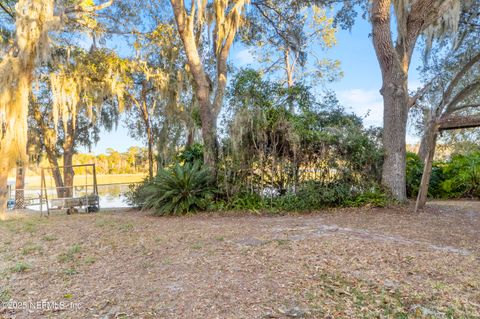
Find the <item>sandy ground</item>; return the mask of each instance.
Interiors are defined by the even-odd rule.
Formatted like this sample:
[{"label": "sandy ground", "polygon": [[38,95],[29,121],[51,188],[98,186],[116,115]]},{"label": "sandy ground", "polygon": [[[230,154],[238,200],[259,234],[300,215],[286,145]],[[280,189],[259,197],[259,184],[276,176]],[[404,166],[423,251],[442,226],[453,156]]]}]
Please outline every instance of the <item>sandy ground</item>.
[{"label": "sandy ground", "polygon": [[210,215],[206,214],[189,217],[159,218],[136,212],[106,212],[88,215],[32,217],[0,223],[0,318],[480,318],[480,204],[476,202],[434,202],[420,214],[414,214],[411,208],[359,209],[338,209],[306,215],[258,216],[243,214]]}]

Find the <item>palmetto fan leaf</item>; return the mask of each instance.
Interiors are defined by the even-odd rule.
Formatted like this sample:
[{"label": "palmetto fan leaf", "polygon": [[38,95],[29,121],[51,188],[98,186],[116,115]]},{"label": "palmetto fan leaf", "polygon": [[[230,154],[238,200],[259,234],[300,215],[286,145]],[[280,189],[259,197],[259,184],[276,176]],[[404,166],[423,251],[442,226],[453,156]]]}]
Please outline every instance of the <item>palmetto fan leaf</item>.
[{"label": "palmetto fan leaf", "polygon": [[183,165],[177,164],[173,168],[161,171],[151,184],[147,185],[145,189],[147,196],[144,208],[150,209],[154,209],[158,215],[177,215],[207,209],[213,197],[212,176],[208,167],[202,167],[200,161],[193,164],[187,163]]}]

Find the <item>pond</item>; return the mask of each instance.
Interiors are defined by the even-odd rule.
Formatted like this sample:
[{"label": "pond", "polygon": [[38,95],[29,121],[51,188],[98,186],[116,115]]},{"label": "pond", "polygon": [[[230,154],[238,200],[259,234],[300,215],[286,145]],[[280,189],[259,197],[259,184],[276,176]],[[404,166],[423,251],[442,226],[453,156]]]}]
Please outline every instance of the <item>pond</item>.
[{"label": "pond", "polygon": [[[129,191],[129,186],[132,184],[106,184],[102,185],[98,184],[98,191],[100,199],[100,208],[124,208],[129,207],[126,201],[125,193]],[[39,198],[40,194],[40,189],[25,189],[25,198]],[[74,197],[79,197],[92,192],[92,189],[86,189],[83,187],[74,187]],[[48,199],[57,198],[56,190],[53,188],[47,188]],[[27,208],[34,210],[40,210],[40,205],[28,205]],[[14,192],[12,192],[10,198],[14,198]],[[38,200],[35,201],[38,203]]]}]

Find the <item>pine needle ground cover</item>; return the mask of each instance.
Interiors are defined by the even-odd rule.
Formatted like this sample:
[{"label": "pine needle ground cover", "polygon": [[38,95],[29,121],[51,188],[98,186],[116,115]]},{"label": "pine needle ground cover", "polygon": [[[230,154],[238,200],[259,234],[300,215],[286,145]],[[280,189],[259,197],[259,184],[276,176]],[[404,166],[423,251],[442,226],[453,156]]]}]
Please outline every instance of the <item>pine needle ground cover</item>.
[{"label": "pine needle ground cover", "polygon": [[351,208],[305,215],[270,216],[211,214],[174,217],[154,217],[144,212],[108,212],[91,215],[53,216],[47,219],[32,218],[0,222],[0,301],[36,302],[41,300],[72,303],[75,307],[55,311],[44,309],[27,310],[0,308],[0,318],[298,318],[478,318],[480,314],[480,204],[473,202],[443,202],[430,205],[426,211],[415,215],[411,208]]}]

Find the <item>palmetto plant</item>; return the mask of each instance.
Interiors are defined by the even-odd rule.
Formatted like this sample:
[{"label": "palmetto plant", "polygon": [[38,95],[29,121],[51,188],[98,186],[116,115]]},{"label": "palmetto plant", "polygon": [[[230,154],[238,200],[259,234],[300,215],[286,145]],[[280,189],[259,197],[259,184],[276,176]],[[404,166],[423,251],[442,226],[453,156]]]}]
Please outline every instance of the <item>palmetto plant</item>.
[{"label": "palmetto plant", "polygon": [[144,208],[149,209],[154,209],[157,215],[175,215],[198,211],[207,209],[213,200],[214,193],[212,185],[213,181],[211,172],[209,168],[204,166],[199,162],[192,163],[185,163],[184,165],[176,164],[173,168],[160,171],[153,181],[146,185],[144,189],[146,196]]}]

